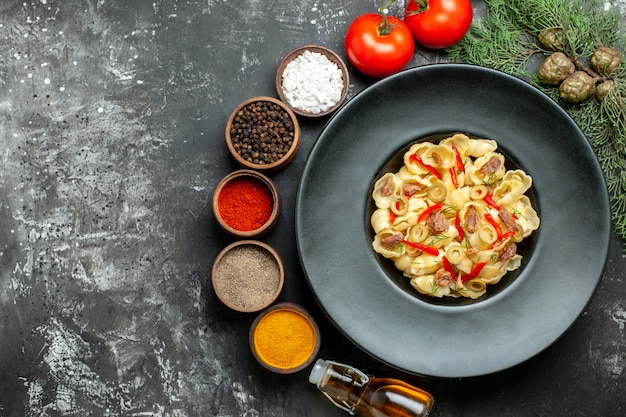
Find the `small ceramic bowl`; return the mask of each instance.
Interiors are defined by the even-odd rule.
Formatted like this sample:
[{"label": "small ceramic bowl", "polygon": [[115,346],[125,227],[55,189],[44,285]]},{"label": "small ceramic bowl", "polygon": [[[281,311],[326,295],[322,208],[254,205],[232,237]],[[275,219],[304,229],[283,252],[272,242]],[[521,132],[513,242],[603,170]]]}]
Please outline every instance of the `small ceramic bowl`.
[{"label": "small ceramic bowl", "polygon": [[219,225],[226,231],[234,237],[251,239],[266,235],[278,222],[282,206],[282,202],[278,189],[272,180],[258,171],[247,169],[240,169],[227,175],[218,183],[213,196],[212,206],[214,215]]},{"label": "small ceramic bowl", "polygon": [[[297,48],[286,54],[280,63],[276,75],[276,88],[278,95],[282,101],[290,107],[297,115],[310,118],[327,116],[339,108],[344,101],[346,97],[349,85],[349,73],[345,63],[339,55],[333,51],[325,47],[317,45],[307,45]],[[297,91],[321,92],[312,84],[303,89],[299,89],[300,83],[307,82],[314,82],[321,72],[309,69],[308,65],[303,64],[300,68],[301,73],[298,78],[297,83],[294,79],[290,85],[285,85],[284,73],[286,68],[297,58],[302,56],[307,51],[316,54],[320,54],[326,57],[331,62],[335,64],[337,68],[341,73],[342,86],[341,91],[336,99],[327,102],[321,107],[313,111],[312,107],[306,108],[298,104],[298,100],[293,99],[296,95],[303,99],[306,97],[317,102],[318,99],[315,94],[302,96],[302,93],[296,94],[293,90],[289,90],[290,87],[294,87],[293,83],[298,86]],[[327,86],[333,83],[329,79],[325,78],[323,83]],[[322,91],[320,95],[327,95]],[[340,91],[337,88],[335,92]]]},{"label": "small ceramic bowl", "polygon": [[236,311],[245,313],[261,311],[273,303],[281,293],[284,282],[284,267],[283,262],[278,253],[270,246],[263,242],[254,240],[242,240],[233,243],[224,248],[215,259],[212,270],[212,284],[217,297],[228,307]]},{"label": "small ceramic bowl", "polygon": [[314,319],[304,308],[297,304],[289,302],[284,302],[272,306],[263,311],[252,324],[249,335],[249,341],[252,354],[261,365],[270,371],[282,374],[289,374],[297,372],[309,366],[315,359],[319,351],[321,342],[320,331]]},{"label": "small ceramic bowl", "polygon": [[292,161],[299,148],[301,132],[299,124],[295,114],[286,104],[276,98],[265,96],[257,96],[244,101],[233,110],[227,122],[225,132],[226,144],[231,154],[238,163],[244,167],[261,171],[276,171],[283,168]]}]

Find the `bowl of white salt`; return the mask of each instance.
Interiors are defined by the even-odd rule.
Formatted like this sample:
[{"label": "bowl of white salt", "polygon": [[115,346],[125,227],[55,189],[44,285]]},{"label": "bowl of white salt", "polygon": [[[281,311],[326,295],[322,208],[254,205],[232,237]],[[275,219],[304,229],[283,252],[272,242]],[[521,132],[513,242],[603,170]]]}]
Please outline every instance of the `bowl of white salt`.
[{"label": "bowl of white salt", "polygon": [[281,101],[288,105],[295,114],[305,117],[320,117],[328,115],[337,110],[345,99],[349,85],[349,74],[345,63],[339,55],[330,49],[319,45],[305,45],[291,51],[284,56],[279,65],[276,76],[276,88]]}]

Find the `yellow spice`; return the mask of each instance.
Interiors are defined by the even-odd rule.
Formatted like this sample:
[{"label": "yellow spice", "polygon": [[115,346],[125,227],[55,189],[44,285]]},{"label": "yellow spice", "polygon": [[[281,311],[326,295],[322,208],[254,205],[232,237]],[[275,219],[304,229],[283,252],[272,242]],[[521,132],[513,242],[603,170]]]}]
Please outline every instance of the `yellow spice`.
[{"label": "yellow spice", "polygon": [[303,364],[312,354],[315,348],[316,338],[315,330],[309,320],[298,312],[290,310],[274,310],[261,319],[254,332],[254,345],[258,355],[264,362],[276,368],[285,369],[293,368]]}]

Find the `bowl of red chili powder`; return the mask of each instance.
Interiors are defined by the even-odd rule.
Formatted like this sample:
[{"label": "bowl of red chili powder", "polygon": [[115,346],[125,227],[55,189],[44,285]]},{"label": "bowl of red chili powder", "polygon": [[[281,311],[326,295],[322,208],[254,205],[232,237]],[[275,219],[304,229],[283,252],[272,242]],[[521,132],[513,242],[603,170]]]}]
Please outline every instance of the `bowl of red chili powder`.
[{"label": "bowl of red chili powder", "polygon": [[226,175],[217,186],[213,198],[213,211],[218,224],[226,231],[237,238],[255,238],[267,234],[277,223],[281,209],[281,199],[278,190],[273,181],[263,174],[254,170],[246,169],[241,169]]},{"label": "bowl of red chili powder", "polygon": [[299,124],[295,114],[283,101],[267,96],[257,96],[244,101],[233,110],[226,124],[225,135],[227,147],[237,163],[246,168],[269,172],[281,169],[291,162],[299,149],[301,132]]}]

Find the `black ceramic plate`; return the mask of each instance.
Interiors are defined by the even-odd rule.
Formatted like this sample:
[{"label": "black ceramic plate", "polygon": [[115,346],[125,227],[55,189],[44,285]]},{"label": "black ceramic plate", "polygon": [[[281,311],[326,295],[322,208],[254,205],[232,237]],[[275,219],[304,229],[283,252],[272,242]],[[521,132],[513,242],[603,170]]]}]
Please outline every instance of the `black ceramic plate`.
[{"label": "black ceramic plate", "polygon": [[[313,147],[303,171],[296,202],[296,226],[298,250],[306,277],[323,311],[351,341],[377,359],[407,372],[442,377],[467,377],[491,373],[519,364],[549,346],[569,328],[586,306],[601,277],[608,253],[611,228],[609,200],[601,169],[586,138],[566,112],[539,91],[523,81],[493,70],[463,64],[441,64],[410,69],[385,79],[364,90],[345,105],[329,121]],[[440,137],[456,132],[496,140],[508,161],[533,177],[531,197],[541,219],[541,226],[519,250],[524,256],[521,269],[491,287],[479,300],[449,301],[420,296],[391,264],[373,251],[369,217],[371,211],[370,198],[374,181],[387,169],[395,167],[404,149],[415,141]]]}]

